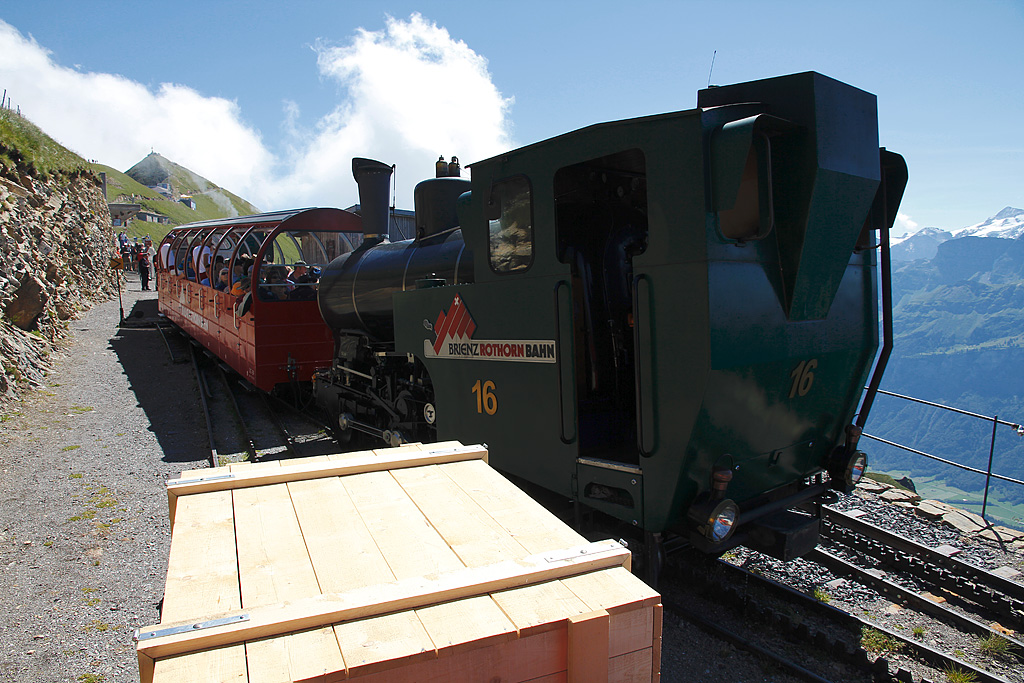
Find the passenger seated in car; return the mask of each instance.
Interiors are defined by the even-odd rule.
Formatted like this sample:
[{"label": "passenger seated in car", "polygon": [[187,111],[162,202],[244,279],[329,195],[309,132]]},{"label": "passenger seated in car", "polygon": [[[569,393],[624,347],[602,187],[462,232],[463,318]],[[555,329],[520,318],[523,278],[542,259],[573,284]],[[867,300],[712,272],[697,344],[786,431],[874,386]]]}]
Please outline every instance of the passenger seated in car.
[{"label": "passenger seated in car", "polygon": [[218,280],[214,286],[218,291],[226,291],[230,286],[229,277],[229,272],[227,268],[222,268],[219,272]]},{"label": "passenger seated in car", "polygon": [[230,294],[234,296],[241,297],[250,290],[251,280],[247,277],[243,277],[231,286]]},{"label": "passenger seated in car", "polygon": [[266,281],[259,288],[259,293],[261,300],[284,300],[288,298],[288,292],[291,285],[286,281],[284,272],[278,267],[271,267],[266,269]]}]

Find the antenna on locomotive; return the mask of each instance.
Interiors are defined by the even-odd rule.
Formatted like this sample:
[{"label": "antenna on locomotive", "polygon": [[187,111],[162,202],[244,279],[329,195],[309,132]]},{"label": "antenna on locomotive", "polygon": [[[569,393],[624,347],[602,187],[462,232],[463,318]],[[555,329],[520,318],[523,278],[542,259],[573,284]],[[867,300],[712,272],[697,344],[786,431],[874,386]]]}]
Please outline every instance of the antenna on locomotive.
[{"label": "antenna on locomotive", "polygon": [[708,83],[707,87],[710,88],[711,86],[711,81],[713,70],[716,54],[717,56],[717,50],[713,51],[713,56],[709,72]]}]

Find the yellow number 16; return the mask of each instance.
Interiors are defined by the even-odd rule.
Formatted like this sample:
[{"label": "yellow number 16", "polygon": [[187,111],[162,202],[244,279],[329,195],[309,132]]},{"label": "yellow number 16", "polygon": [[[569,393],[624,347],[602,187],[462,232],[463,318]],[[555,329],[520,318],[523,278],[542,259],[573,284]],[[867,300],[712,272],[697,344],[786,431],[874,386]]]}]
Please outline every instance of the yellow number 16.
[{"label": "yellow number 16", "polygon": [[489,415],[494,415],[497,410],[497,398],[494,392],[495,386],[494,382],[490,380],[483,382],[477,380],[473,386],[472,391],[476,396],[477,413],[481,413],[485,412]]},{"label": "yellow number 16", "polygon": [[797,396],[804,397],[810,390],[814,381],[814,375],[813,370],[818,367],[818,362],[816,358],[810,360],[801,362],[791,373],[792,382],[789,394],[789,398],[793,398]]}]

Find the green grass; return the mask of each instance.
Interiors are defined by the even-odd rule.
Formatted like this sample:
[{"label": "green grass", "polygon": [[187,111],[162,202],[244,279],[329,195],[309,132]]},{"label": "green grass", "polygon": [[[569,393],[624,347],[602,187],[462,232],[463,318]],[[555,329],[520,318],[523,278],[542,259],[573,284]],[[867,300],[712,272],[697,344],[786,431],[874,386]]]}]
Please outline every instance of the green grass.
[{"label": "green grass", "polygon": [[946,677],[947,683],[975,683],[977,680],[976,675],[972,672],[963,670],[954,666],[952,666],[943,672]]},{"label": "green grass", "polygon": [[865,626],[862,630],[861,645],[866,652],[881,655],[900,651],[903,647],[903,643],[875,629]]},{"label": "green grass", "polygon": [[47,135],[28,119],[8,109],[0,109],[0,166],[10,170],[15,170],[39,177],[46,178],[56,175],[64,175],[91,174],[90,166],[84,159],[62,146]]},{"label": "green grass", "polygon": [[880,472],[869,471],[864,474],[865,478],[873,480],[877,482],[885,484],[904,490],[910,490],[901,484],[892,476],[888,474]]},{"label": "green grass", "polygon": [[1015,649],[1010,641],[1003,637],[993,633],[992,635],[980,638],[977,643],[979,651],[986,655],[994,657],[1006,657]]}]

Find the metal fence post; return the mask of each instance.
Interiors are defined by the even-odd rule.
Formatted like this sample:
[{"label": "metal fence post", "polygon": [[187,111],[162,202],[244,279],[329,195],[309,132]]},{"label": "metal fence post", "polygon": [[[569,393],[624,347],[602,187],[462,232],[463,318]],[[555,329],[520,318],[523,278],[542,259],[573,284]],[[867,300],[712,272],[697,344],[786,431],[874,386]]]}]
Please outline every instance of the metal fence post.
[{"label": "metal fence post", "polygon": [[991,478],[994,449],[994,444],[996,436],[996,428],[999,422],[998,419],[998,415],[993,417],[993,424],[988,465],[986,475],[986,481],[983,500],[983,505],[981,513],[982,518],[985,519],[990,480]]}]

